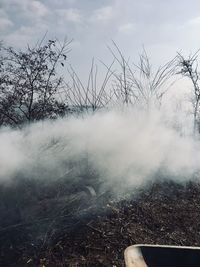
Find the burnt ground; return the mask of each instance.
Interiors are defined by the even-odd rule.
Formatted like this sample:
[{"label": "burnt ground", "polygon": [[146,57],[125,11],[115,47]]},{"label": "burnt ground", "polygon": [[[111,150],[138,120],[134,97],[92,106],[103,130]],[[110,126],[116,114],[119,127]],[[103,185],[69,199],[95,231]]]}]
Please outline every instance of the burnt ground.
[{"label": "burnt ground", "polygon": [[[182,184],[169,181],[153,183],[140,189],[132,194],[128,194],[126,198],[116,199],[108,193],[94,197],[83,193],[72,192],[75,194],[66,200],[62,195],[52,200],[55,191],[55,186],[48,190],[42,189],[37,195],[30,184],[31,191],[27,190],[27,183],[25,196],[18,204],[15,197],[23,194],[24,190],[21,186],[14,189],[1,188],[1,213],[0,244],[1,248],[0,255],[0,266],[5,267],[18,266],[43,267],[70,266],[68,267],[82,266],[124,266],[123,251],[129,245],[140,243],[196,246],[200,246],[200,182],[189,182]],[[12,199],[5,201],[8,191]]]}]

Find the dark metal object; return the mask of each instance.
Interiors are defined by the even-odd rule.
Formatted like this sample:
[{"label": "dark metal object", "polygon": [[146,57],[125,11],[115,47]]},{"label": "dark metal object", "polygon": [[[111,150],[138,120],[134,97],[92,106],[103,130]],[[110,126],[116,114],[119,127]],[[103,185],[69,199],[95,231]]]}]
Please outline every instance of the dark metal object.
[{"label": "dark metal object", "polygon": [[125,259],[127,267],[200,267],[200,247],[192,247],[170,246],[162,246],[156,245],[158,246],[148,245],[137,245],[128,247],[125,251]]}]

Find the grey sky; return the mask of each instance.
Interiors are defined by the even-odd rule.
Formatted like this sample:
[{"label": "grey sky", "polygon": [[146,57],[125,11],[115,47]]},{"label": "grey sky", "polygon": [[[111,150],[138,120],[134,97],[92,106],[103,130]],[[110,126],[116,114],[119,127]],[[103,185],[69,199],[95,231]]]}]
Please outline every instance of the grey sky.
[{"label": "grey sky", "polygon": [[143,44],[147,51],[156,63],[162,63],[174,56],[177,50],[181,50],[187,53],[194,51],[200,47],[200,0],[141,0],[73,0],[0,0],[0,39],[13,46],[23,47],[24,45],[34,43],[43,36],[47,30],[49,38],[56,37],[62,40],[66,36],[74,39],[70,56],[70,61],[81,71],[85,72],[93,56],[98,59],[107,60],[109,56],[106,46],[111,44],[111,38],[115,41],[126,55],[134,59],[141,50]]}]

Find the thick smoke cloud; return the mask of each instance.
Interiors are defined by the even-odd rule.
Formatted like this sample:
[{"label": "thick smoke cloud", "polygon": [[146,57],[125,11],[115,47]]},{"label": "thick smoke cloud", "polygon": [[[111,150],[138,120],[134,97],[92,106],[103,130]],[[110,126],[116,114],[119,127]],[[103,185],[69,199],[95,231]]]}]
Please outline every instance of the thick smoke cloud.
[{"label": "thick smoke cloud", "polygon": [[173,177],[177,179],[189,179],[199,171],[200,155],[199,142],[188,135],[184,137],[173,125],[169,118],[167,119],[159,112],[156,110],[149,112],[131,109],[122,111],[117,110],[109,111],[103,111],[95,114],[85,115],[81,117],[69,117],[53,121],[44,121],[27,126],[20,130],[15,130],[6,128],[2,128],[0,134],[0,182],[10,182],[18,176],[33,178],[50,180],[65,176],[68,179],[72,179],[76,176],[81,176],[86,171],[88,175],[92,173],[86,169],[93,170],[93,172],[103,184],[111,186],[117,190],[116,188],[124,185],[128,187],[140,185],[140,184],[156,177],[160,174]]}]

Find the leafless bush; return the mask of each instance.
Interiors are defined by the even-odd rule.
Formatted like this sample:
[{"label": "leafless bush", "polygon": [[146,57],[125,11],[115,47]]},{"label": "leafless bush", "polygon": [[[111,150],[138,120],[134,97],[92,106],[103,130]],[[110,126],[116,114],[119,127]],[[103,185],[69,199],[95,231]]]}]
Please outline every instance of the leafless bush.
[{"label": "leafless bush", "polygon": [[110,79],[112,75],[111,71],[112,63],[108,68],[106,72],[102,81],[98,81],[98,68],[93,58],[92,62],[87,81],[85,86],[84,84],[72,66],[68,69],[69,76],[71,80],[66,83],[66,99],[72,109],[79,112],[88,111],[95,111],[105,107],[109,104],[113,97],[113,93],[108,87]]},{"label": "leafless bush", "polygon": [[114,91],[117,98],[121,100],[125,105],[132,104],[148,107],[151,103],[159,105],[161,104],[162,98],[174,81],[173,76],[176,72],[176,58],[172,59],[164,65],[159,67],[154,71],[150,62],[150,60],[144,48],[141,55],[139,55],[139,61],[136,65],[135,63],[131,64],[129,62],[122,53],[118,46],[113,42],[114,49],[108,47],[114,59],[118,64],[120,68],[120,72],[112,71],[112,75],[114,76],[115,80],[113,86]]}]

